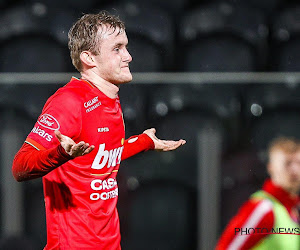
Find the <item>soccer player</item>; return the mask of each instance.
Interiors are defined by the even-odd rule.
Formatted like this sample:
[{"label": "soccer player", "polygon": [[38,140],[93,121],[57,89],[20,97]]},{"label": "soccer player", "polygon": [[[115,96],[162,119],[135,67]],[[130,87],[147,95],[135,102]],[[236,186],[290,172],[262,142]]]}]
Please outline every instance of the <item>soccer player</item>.
[{"label": "soccer player", "polygon": [[156,137],[154,128],[148,129],[141,134],[125,140],[124,123],[118,94],[119,85],[132,81],[132,76],[128,66],[132,59],[127,49],[128,40],[126,35],[124,23],[117,17],[105,12],[83,15],[72,27],[69,32],[69,46],[72,62],[81,75],[80,79],[73,78],[48,99],[34,127],[15,156],[12,169],[16,181],[24,181],[43,176],[44,195],[46,211],[47,239],[46,249],[92,249],[111,250],[120,249],[120,238],[119,219],[116,207],[118,194],[118,187],[116,178],[121,161],[142,151],[153,149],[164,151],[173,150],[184,144],[184,140],[173,141],[161,140]]},{"label": "soccer player", "polygon": [[[269,147],[269,160],[267,168],[271,179],[266,180],[261,190],[253,194],[250,198],[240,209],[236,216],[230,222],[221,236],[216,248],[217,250],[230,249],[234,250],[239,249],[259,249],[296,250],[300,249],[300,222],[299,209],[300,201],[299,197],[300,189],[300,144],[296,139],[282,137],[274,139]],[[284,233],[295,233],[293,234],[282,234]]]}]

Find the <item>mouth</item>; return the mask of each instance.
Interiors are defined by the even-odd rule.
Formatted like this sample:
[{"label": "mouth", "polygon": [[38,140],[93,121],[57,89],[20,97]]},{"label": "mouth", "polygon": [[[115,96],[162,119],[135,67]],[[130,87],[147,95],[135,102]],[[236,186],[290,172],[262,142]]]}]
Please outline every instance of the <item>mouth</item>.
[{"label": "mouth", "polygon": [[125,66],[120,68],[122,69],[120,70],[124,70],[125,72],[129,72],[130,73],[131,72],[129,66]]}]

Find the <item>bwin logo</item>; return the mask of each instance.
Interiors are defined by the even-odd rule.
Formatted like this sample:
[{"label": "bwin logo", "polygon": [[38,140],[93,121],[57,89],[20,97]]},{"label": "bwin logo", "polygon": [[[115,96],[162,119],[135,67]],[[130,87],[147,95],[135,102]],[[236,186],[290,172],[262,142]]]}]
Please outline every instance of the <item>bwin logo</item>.
[{"label": "bwin logo", "polygon": [[91,167],[91,168],[100,170],[101,169],[107,164],[107,168],[114,167],[121,162],[121,157],[124,146],[119,147],[108,151],[109,150],[105,150],[105,143],[99,145],[99,149]]}]

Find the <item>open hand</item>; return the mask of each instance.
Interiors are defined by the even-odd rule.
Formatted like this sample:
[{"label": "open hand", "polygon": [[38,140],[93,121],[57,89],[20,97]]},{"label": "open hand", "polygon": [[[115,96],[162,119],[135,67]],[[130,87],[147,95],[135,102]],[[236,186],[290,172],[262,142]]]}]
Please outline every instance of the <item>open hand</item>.
[{"label": "open hand", "polygon": [[82,141],[76,144],[71,138],[62,134],[61,133],[59,130],[56,130],[55,133],[56,138],[58,139],[62,147],[65,149],[66,153],[73,157],[76,157],[85,155],[91,152],[95,147],[94,145],[90,146],[89,143],[84,143],[86,142]]},{"label": "open hand", "polygon": [[156,137],[155,132],[156,134],[156,130],[155,128],[152,128],[145,130],[143,133],[147,134],[153,141],[155,146],[155,150],[162,151],[171,151],[176,149],[182,145],[183,145],[187,142],[185,140],[181,139],[176,141],[172,140],[162,140]]}]

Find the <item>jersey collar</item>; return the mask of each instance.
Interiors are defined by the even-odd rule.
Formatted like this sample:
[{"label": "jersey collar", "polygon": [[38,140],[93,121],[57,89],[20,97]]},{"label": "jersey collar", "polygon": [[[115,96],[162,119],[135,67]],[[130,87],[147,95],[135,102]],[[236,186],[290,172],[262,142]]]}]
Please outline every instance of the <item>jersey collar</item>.
[{"label": "jersey collar", "polygon": [[286,191],[280,187],[275,185],[271,180],[272,179],[269,179],[265,181],[265,182],[262,189],[273,196],[285,206],[288,210],[290,212],[292,208],[294,208],[298,205],[300,201],[299,196],[295,198],[293,197]]},{"label": "jersey collar", "polygon": [[91,82],[87,80],[81,78],[79,79],[73,76],[71,79],[71,81],[78,81],[82,83],[83,83],[90,88],[91,88],[92,91],[101,96],[101,101],[103,105],[113,108],[115,108],[116,103],[119,103],[119,97],[113,99],[107,96],[101,91]]}]

